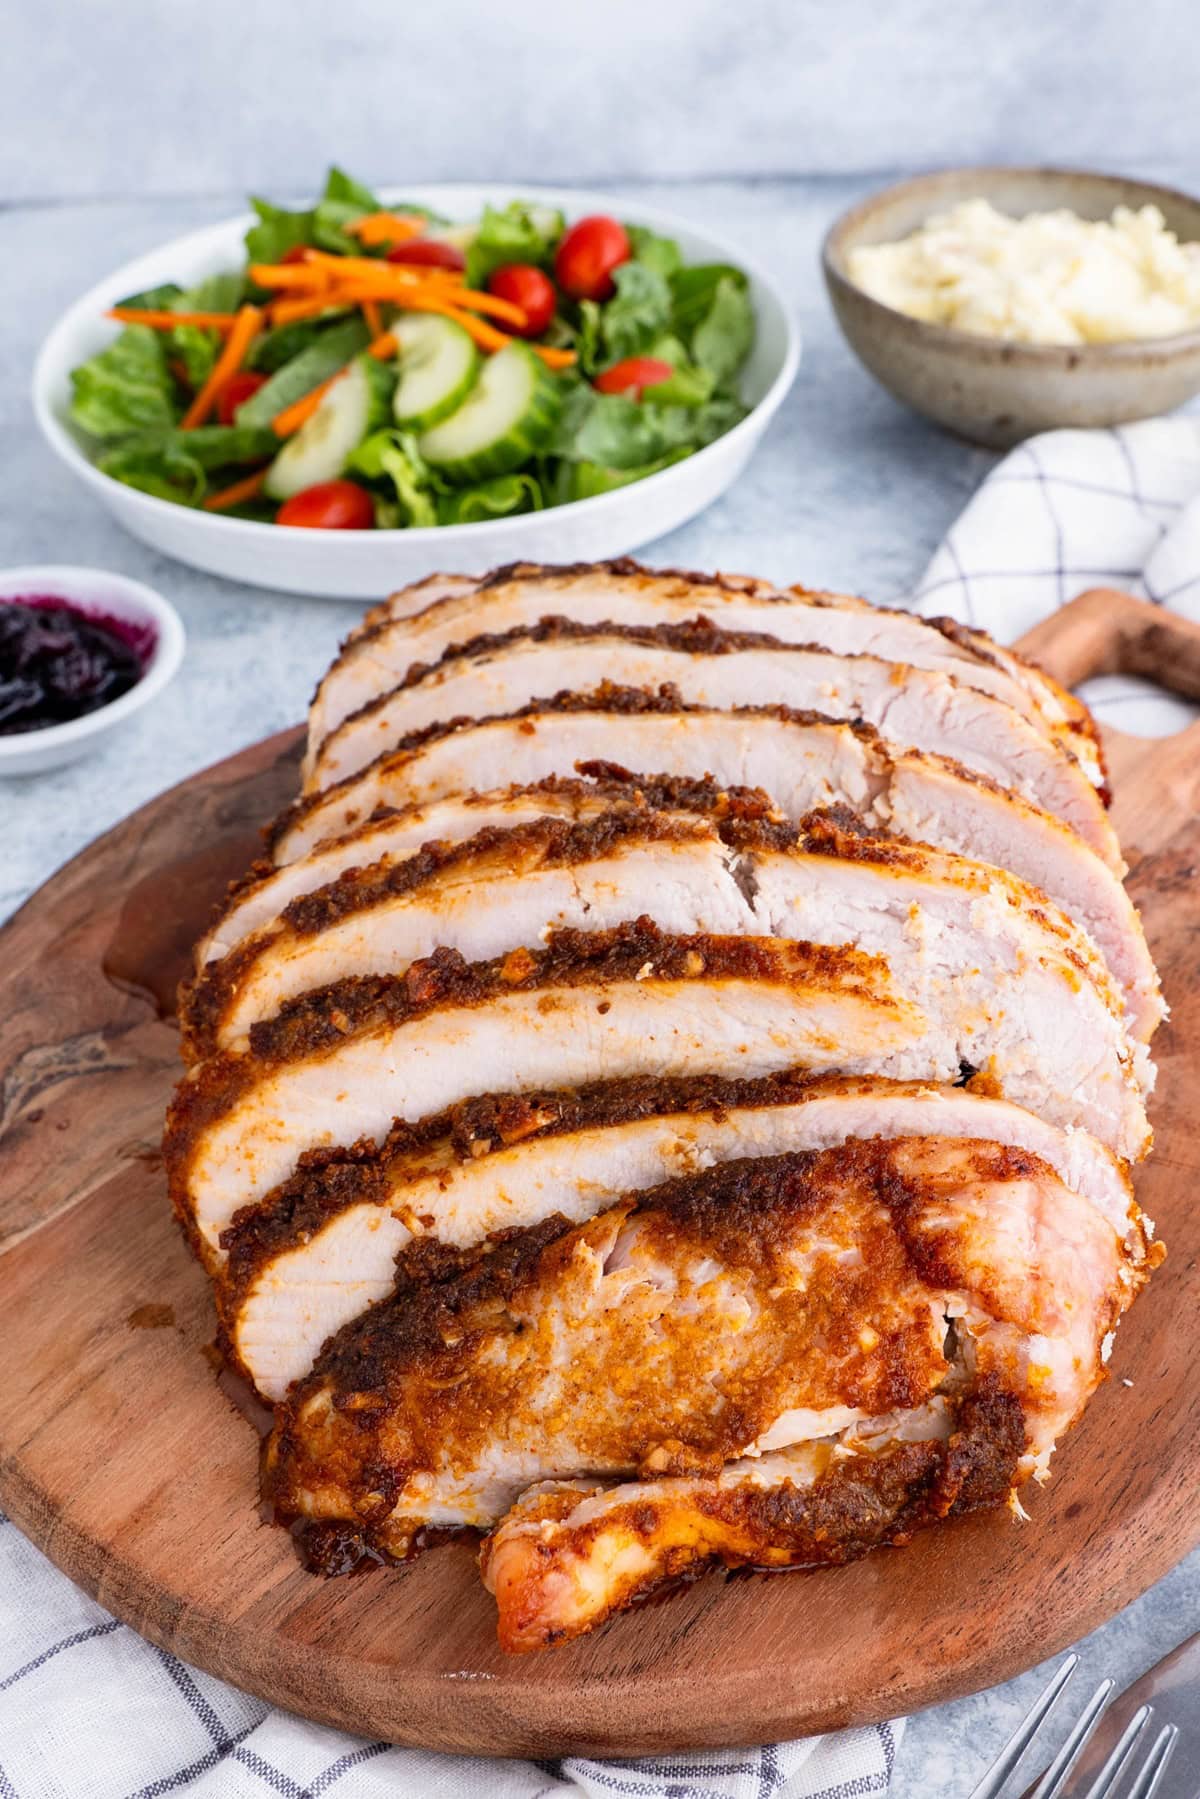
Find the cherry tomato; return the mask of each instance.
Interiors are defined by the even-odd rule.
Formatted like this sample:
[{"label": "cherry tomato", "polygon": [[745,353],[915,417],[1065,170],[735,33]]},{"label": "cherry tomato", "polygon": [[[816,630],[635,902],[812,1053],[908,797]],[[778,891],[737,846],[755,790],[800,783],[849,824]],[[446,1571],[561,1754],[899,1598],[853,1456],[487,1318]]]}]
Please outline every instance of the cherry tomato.
[{"label": "cherry tomato", "polygon": [[298,264],[306,260],[308,253],[308,246],[301,244],[292,245],[278,260],[280,264],[287,265]]},{"label": "cherry tomato", "polygon": [[265,384],[268,376],[250,371],[239,371],[232,376],[221,392],[218,404],[218,419],[220,424],[228,426],[236,423],[235,415],[238,408]]},{"label": "cherry tomato", "polygon": [[553,284],[542,270],[533,265],[511,264],[495,270],[487,282],[489,292],[519,307],[527,315],[524,328],[512,327],[516,335],[535,339],[546,330],[555,314],[557,298]]},{"label": "cherry tomato", "polygon": [[607,394],[630,393],[640,401],[644,389],[666,381],[675,373],[672,365],[661,359],[647,356],[635,356],[623,360],[596,376],[593,385],[599,392]]},{"label": "cherry tomato", "polygon": [[386,259],[389,263],[436,267],[457,271],[465,269],[465,258],[462,252],[453,245],[435,240],[418,238],[394,245],[387,252]]},{"label": "cherry tomato", "polygon": [[632,248],[625,230],[617,220],[605,215],[593,215],[580,220],[567,230],[560,242],[555,257],[555,275],[561,289],[572,298],[602,300],[609,298],[616,288],[611,274],[615,268],[631,258]]},{"label": "cherry tomato", "polygon": [[316,484],[298,493],[282,505],[277,516],[277,524],[308,528],[343,529],[366,529],[374,525],[374,508],[369,494],[355,483],[347,480],[334,480]]}]

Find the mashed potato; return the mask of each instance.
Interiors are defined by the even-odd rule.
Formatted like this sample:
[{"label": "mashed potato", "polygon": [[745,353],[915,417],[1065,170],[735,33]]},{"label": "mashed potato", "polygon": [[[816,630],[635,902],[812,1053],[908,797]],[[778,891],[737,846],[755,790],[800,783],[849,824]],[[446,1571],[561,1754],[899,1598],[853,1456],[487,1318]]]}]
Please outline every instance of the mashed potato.
[{"label": "mashed potato", "polygon": [[1200,244],[1180,243],[1156,207],[1116,208],[1110,221],[1088,222],[1066,209],[1013,219],[979,197],[933,217],[903,241],[854,249],[848,259],[850,278],[874,299],[916,318],[967,332],[1035,344],[1073,345],[1165,336],[1200,325]]}]

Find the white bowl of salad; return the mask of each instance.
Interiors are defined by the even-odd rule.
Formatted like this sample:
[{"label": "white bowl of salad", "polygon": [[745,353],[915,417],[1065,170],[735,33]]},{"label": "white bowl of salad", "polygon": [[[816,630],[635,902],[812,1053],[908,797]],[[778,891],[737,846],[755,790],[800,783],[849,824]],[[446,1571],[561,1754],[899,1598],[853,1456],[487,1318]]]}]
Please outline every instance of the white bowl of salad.
[{"label": "white bowl of salad", "polygon": [[627,551],[669,531],[716,499],[738,477],[793,380],[799,357],[799,336],[779,292],[746,256],[678,219],[580,190],[444,186],[372,192],[334,168],[319,203],[296,212],[254,200],[254,213],[186,236],[124,266],[77,301],[50,332],[37,361],[33,392],[38,422],[51,447],[128,530],[160,551],[219,575],[271,588],[358,601],[445,567],[475,572],[508,560],[583,560]]}]

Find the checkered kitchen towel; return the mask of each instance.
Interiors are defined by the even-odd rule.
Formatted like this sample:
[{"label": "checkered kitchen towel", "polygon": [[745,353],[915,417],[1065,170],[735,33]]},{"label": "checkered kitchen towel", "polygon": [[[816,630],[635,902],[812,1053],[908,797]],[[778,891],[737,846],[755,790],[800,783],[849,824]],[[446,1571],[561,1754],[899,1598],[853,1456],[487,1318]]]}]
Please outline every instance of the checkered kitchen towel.
[{"label": "checkered kitchen towel", "polygon": [[[1150,421],[1105,431],[1064,430],[1045,434],[1021,444],[994,469],[951,529],[916,588],[912,603],[924,615],[947,614],[987,630],[1003,642],[1012,642],[1042,618],[1091,586],[1114,585],[1200,620],[1200,415]],[[1104,722],[1139,735],[1166,735],[1194,718],[1196,708],[1135,677],[1109,676],[1087,683],[1082,694]]]},{"label": "checkered kitchen towel", "polygon": [[[427,1754],[349,1738],[270,1709],[147,1645],[64,1579],[8,1522],[0,1523],[0,1799],[150,1799],[181,1792],[193,1799],[465,1799],[554,1799],[557,1794],[603,1799],[836,1799],[886,1793],[903,1724],[761,1749],[698,1753],[633,1762],[496,1762]],[[1086,586],[1112,582],[1200,617],[1200,423],[1176,418],[1109,432],[1060,432],[1030,441],[996,467],[937,552],[914,597],[923,613],[950,613],[1011,639]],[[1183,721],[1181,704],[1147,694],[1140,683],[1116,677],[1095,684],[1098,709],[1114,723],[1143,732],[1170,731]]]}]

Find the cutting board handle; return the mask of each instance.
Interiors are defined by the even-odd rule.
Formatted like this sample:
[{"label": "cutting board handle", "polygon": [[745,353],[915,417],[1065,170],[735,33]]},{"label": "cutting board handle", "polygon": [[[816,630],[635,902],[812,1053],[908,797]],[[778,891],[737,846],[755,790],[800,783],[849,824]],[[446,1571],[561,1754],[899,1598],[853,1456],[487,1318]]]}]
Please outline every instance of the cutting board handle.
[{"label": "cutting board handle", "polygon": [[1062,685],[1071,688],[1094,675],[1121,673],[1147,677],[1180,696],[1200,701],[1200,624],[1115,588],[1099,587],[1088,590],[1038,624],[1019,641],[1018,650],[1040,666]]}]

